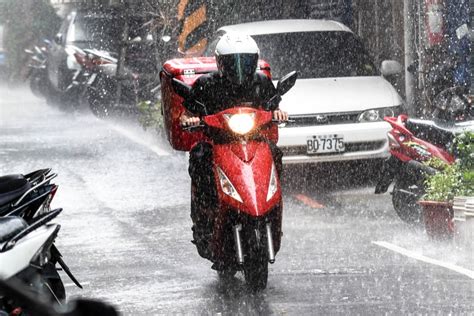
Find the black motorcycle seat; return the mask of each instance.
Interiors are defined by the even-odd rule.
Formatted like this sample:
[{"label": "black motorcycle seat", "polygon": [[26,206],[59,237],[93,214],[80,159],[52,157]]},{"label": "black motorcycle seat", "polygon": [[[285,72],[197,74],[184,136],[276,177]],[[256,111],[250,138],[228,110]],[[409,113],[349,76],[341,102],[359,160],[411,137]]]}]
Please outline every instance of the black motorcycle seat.
[{"label": "black motorcycle seat", "polygon": [[11,216],[6,216],[8,217],[4,217],[0,218],[0,243],[2,243],[10,239],[23,230],[28,227],[27,223],[26,222],[23,218],[19,217]]},{"label": "black motorcycle seat", "polygon": [[8,203],[18,198],[31,188],[31,183],[24,178],[23,175],[9,175],[0,177],[0,206]]},{"label": "black motorcycle seat", "polygon": [[415,137],[440,145],[446,146],[452,142],[456,136],[456,135],[459,130],[454,124],[441,124],[434,121],[429,120],[415,119],[408,119],[406,122],[405,127],[413,133]]}]

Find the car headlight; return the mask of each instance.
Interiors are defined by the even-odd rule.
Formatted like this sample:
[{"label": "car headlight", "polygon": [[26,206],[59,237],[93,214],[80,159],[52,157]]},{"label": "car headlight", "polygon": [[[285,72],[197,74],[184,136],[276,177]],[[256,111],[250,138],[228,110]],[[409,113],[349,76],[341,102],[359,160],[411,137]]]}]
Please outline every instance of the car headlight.
[{"label": "car headlight", "polygon": [[245,135],[253,129],[255,125],[255,113],[244,113],[246,114],[241,114],[225,115],[225,117],[231,130],[236,133],[241,135]]},{"label": "car headlight", "polygon": [[276,169],[274,164],[272,164],[272,167],[270,179],[267,196],[267,202],[274,196],[277,191],[278,188],[277,175]]},{"label": "car headlight", "polygon": [[244,202],[233,185],[223,171],[218,167],[217,169],[220,183],[222,191],[227,195],[242,203]]},{"label": "car headlight", "polygon": [[403,109],[402,105],[399,106],[382,108],[374,109],[367,110],[361,113],[358,117],[358,121],[361,122],[372,122],[383,121],[384,117],[391,117],[400,115],[403,111]]}]

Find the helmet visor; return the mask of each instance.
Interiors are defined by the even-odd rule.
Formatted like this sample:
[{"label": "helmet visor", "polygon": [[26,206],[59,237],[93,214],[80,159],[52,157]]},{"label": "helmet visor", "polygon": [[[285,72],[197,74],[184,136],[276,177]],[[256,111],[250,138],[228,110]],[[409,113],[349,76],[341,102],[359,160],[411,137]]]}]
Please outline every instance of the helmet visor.
[{"label": "helmet visor", "polygon": [[247,80],[252,77],[256,70],[258,62],[258,54],[231,54],[227,55],[223,55],[218,57],[220,70],[225,77],[229,78],[232,82],[236,83],[241,84]]}]

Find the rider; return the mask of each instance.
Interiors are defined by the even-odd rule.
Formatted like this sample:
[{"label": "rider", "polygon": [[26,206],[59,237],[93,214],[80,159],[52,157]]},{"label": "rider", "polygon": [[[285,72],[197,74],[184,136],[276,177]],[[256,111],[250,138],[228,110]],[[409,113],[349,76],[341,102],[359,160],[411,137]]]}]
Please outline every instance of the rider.
[{"label": "rider", "polygon": [[[218,71],[203,75],[197,79],[192,88],[192,99],[200,102],[200,104],[194,103],[187,106],[188,110],[180,116],[181,125],[186,126],[197,126],[200,122],[200,116],[214,114],[237,105],[243,105],[251,107],[260,107],[273,97],[277,92],[272,82],[266,75],[256,72],[259,58],[259,50],[255,41],[248,35],[234,33],[224,35],[216,45],[215,54]],[[191,204],[191,217],[193,221],[193,233],[194,241],[201,256],[210,259],[211,255],[206,242],[212,233],[213,221],[217,196],[214,182],[212,162],[212,145],[207,142],[200,142],[190,151],[189,172],[191,177],[196,199]],[[281,174],[282,166],[282,153],[274,143],[269,143],[278,174]],[[280,121],[288,120],[288,113],[278,109],[273,111],[273,119]]]}]

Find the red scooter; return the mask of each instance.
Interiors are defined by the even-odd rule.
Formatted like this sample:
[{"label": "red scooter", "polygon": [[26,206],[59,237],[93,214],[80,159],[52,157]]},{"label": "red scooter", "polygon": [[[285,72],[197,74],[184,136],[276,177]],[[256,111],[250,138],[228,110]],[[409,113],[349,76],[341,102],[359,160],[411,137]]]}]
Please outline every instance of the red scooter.
[{"label": "red scooter", "polygon": [[[261,109],[237,106],[212,115],[203,116],[199,130],[203,132],[206,141],[212,143],[214,162],[213,170],[217,195],[217,205],[215,214],[209,215],[213,230],[208,242],[212,254],[211,261],[221,277],[232,277],[239,270],[243,271],[247,283],[252,290],[262,290],[266,288],[268,275],[268,263],[274,263],[276,254],[280,248],[282,219],[282,197],[279,179],[268,141],[277,139],[277,129],[272,119],[272,111],[277,107],[282,95],[294,85],[297,75],[295,71],[278,81],[277,94]],[[173,89],[187,102],[198,102],[191,99],[191,87],[180,80],[173,79]],[[197,190],[192,190],[193,196]]]},{"label": "red scooter", "polygon": [[455,162],[455,153],[452,147],[456,135],[466,130],[473,129],[474,125],[472,118],[464,117],[462,121],[436,121],[410,118],[404,114],[397,117],[386,117],[385,121],[391,124],[392,128],[388,135],[391,157],[385,161],[383,167],[379,181],[375,189],[376,194],[386,193],[390,185],[394,181],[392,196],[392,202],[395,210],[400,218],[407,223],[416,223],[422,220],[422,209],[417,203],[424,193],[425,174],[436,174],[437,170],[423,163],[432,158],[437,158],[449,164]]}]

